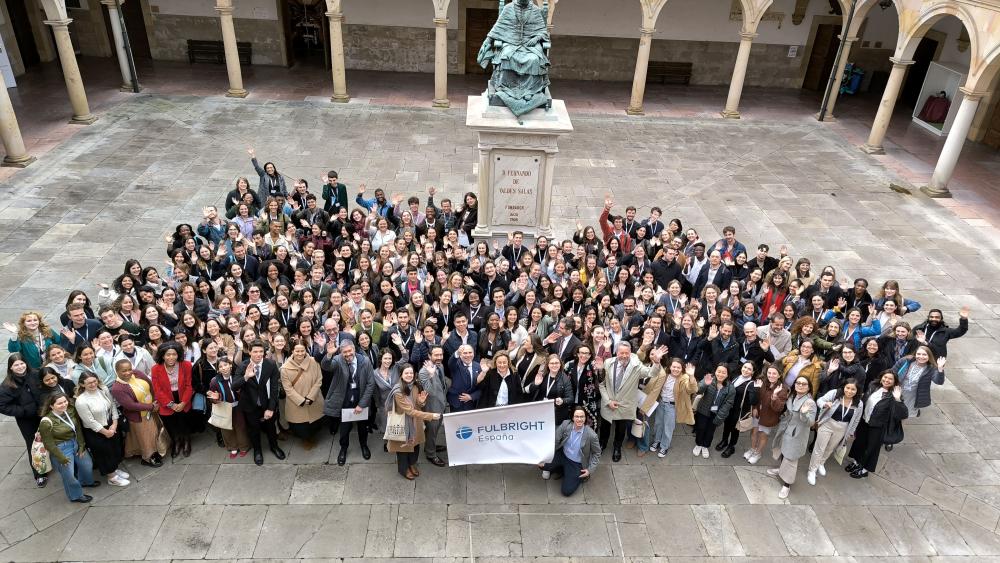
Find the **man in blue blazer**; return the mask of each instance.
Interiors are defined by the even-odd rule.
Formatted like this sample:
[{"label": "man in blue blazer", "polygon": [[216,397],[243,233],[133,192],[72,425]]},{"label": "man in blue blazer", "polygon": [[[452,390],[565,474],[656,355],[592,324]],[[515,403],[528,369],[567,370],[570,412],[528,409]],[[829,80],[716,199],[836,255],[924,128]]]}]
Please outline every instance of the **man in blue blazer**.
[{"label": "man in blue blazer", "polygon": [[453,412],[468,411],[476,408],[481,394],[478,384],[482,370],[481,366],[474,360],[474,352],[472,347],[466,344],[461,346],[458,351],[458,358],[451,359],[451,385],[447,394],[447,398]]}]

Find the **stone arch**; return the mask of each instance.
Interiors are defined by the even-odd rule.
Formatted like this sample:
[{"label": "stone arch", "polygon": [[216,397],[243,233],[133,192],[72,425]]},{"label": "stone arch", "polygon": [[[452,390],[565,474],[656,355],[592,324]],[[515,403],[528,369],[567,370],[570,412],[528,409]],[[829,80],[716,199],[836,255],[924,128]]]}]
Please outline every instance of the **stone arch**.
[{"label": "stone arch", "polygon": [[899,43],[896,52],[897,57],[908,60],[912,57],[920,41],[933,26],[944,17],[949,16],[957,17],[962,23],[970,37],[970,75],[975,74],[979,63],[979,31],[972,15],[967,11],[965,7],[957,4],[941,4],[933,5],[927,10],[921,12],[916,21],[905,34],[901,22]]},{"label": "stone arch", "polygon": [[742,32],[747,33],[755,33],[758,26],[763,16],[773,3],[773,0],[740,0],[742,8],[742,14],[743,18],[742,27]]},{"label": "stone arch", "polygon": [[[859,0],[855,13],[854,19],[848,32],[847,36],[851,37],[856,36],[872,9],[878,5],[879,0]],[[894,0],[892,4],[897,16],[897,23],[900,35],[902,32],[902,17],[901,8],[899,0]]]},{"label": "stone arch", "polygon": [[988,53],[983,58],[981,72],[974,76],[970,74],[968,86],[974,90],[989,90],[989,88],[1000,71],[1000,44],[998,44]]}]

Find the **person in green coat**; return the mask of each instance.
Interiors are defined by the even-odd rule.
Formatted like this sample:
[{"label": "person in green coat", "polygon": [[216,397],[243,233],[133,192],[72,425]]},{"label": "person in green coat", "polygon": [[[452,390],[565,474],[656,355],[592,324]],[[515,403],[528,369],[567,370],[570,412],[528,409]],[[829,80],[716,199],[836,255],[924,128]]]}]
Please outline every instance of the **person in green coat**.
[{"label": "person in green coat", "polygon": [[43,408],[43,414],[39,428],[42,441],[50,456],[53,465],[60,474],[67,497],[71,502],[88,503],[92,500],[91,496],[84,493],[83,488],[97,487],[100,483],[93,478],[93,465],[83,437],[83,425],[69,401],[68,396],[61,394],[52,394]]},{"label": "person in green coat", "polygon": [[32,370],[39,370],[43,364],[43,356],[50,345],[63,343],[61,335],[49,327],[39,312],[27,311],[22,314],[16,326],[11,323],[4,323],[3,327],[16,336],[8,341],[8,352],[13,353],[19,353]]}]

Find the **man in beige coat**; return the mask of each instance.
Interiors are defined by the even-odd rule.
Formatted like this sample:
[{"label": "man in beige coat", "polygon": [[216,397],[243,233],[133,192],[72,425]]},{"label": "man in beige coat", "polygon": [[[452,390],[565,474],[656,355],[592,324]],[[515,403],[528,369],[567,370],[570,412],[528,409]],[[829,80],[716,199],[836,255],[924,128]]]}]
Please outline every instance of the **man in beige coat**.
[{"label": "man in beige coat", "polygon": [[604,366],[606,377],[600,385],[601,417],[599,439],[602,450],[606,449],[613,425],[614,435],[612,460],[617,463],[621,458],[621,448],[625,438],[636,415],[637,401],[637,391],[641,382],[649,378],[654,368],[658,369],[663,353],[660,349],[652,350],[649,355],[652,365],[643,365],[628,342],[623,341],[618,345],[616,356],[606,360]]}]

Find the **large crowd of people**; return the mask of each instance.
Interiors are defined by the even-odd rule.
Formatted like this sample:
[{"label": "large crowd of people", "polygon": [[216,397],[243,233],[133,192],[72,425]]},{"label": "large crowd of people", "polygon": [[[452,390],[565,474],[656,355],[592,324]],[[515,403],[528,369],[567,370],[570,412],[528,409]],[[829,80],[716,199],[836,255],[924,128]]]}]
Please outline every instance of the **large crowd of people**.
[{"label": "large crowd of people", "polygon": [[[504,241],[476,240],[477,196],[471,192],[454,202],[429,187],[425,200],[358,186],[353,206],[335,170],[321,178],[322,188],[313,192],[306,179],[287,180],[270,161],[261,166],[250,148],[258,189],[241,176],[220,209],[208,206],[197,224],[179,224],[166,239],[166,268],[128,260],[119,275],[90,294],[72,290],[58,320],[29,310],[4,327],[11,332],[6,377],[0,387],[0,413],[14,417],[30,452],[38,435],[72,502],[90,502],[84,489],[102,484],[94,469],[112,486],[129,486],[124,459],[159,468],[167,457],[190,456],[192,436],[206,432],[234,458],[251,454],[258,465],[264,462],[263,438],[275,459],[286,458],[280,442],[294,438],[311,450],[323,430],[339,435],[338,464],[345,465],[354,438],[364,459],[370,458],[369,434],[396,456],[402,478],[419,477],[421,452],[430,465],[445,466],[447,455],[440,433],[444,413],[552,399],[557,423],[555,459],[541,466],[542,478],[562,477],[562,494],[570,495],[596,470],[610,442],[612,463],[621,461],[623,447],[635,448],[637,456],[667,456],[676,435],[693,426],[694,456],[734,456],[742,433],[748,465],[771,455],[779,498],[787,498],[804,457],[808,484],[825,475],[831,456],[857,479],[875,471],[880,452],[903,439],[901,421],[931,404],[931,384],[942,384],[949,342],[968,330],[968,308],[961,311],[957,327],[948,326],[940,309],[911,322],[920,307],[895,281],[839,280],[835,270],[760,244],[751,252],[728,225],[715,243],[653,207],[641,218],[633,205],[619,212],[609,196],[596,227],[579,223],[570,240],[526,239],[515,231]],[[33,465],[35,484],[44,487],[48,477]]]}]

